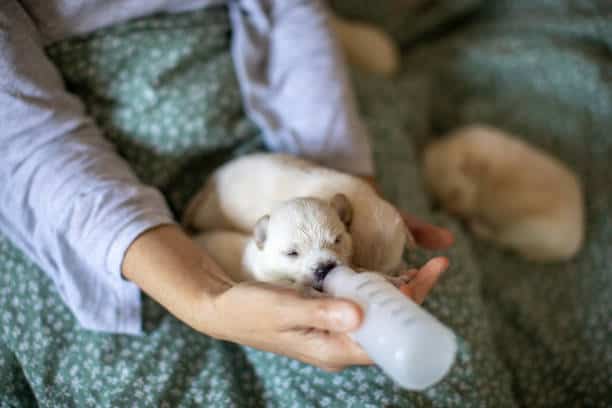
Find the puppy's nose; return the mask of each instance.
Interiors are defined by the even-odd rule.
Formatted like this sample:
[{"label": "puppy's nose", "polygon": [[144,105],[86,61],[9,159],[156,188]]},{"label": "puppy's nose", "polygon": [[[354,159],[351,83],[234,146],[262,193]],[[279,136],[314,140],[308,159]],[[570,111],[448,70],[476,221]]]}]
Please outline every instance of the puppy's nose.
[{"label": "puppy's nose", "polygon": [[337,263],[333,261],[323,263],[319,264],[315,270],[314,276],[316,281],[321,282],[325,279],[326,275],[334,268],[337,266]]}]

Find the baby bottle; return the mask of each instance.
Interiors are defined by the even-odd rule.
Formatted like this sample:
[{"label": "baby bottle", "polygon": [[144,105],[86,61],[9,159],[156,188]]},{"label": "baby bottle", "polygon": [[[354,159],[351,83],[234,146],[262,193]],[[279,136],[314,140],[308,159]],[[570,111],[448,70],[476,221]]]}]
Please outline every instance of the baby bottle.
[{"label": "baby bottle", "polygon": [[455,358],[457,346],[453,332],[430,314],[413,302],[380,274],[369,272],[357,273],[346,266],[338,266],[329,272],[323,282],[323,290],[332,296],[348,298],[356,302],[362,307],[364,314],[362,325],[349,335],[359,343],[377,365],[399,385],[410,390],[422,390],[440,381],[448,372]]}]

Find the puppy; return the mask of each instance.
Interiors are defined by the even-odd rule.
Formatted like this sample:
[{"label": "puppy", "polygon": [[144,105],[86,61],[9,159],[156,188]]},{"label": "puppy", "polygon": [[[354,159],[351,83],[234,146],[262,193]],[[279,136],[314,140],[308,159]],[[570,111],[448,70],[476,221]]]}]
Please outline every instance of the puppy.
[{"label": "puppy", "polygon": [[243,269],[243,261],[245,250],[252,236],[244,233],[224,230],[216,230],[199,233],[193,236],[194,241],[212,257],[213,259],[230,278],[236,283],[244,281],[254,280],[254,277],[247,270]]},{"label": "puppy", "polygon": [[329,271],[338,265],[350,265],[352,253],[352,237],[347,231],[353,217],[351,204],[344,194],[337,194],[328,202],[314,198],[296,198],[282,203],[269,214],[262,217],[256,223],[251,238],[244,234],[227,231],[219,231],[201,234],[195,238],[234,280],[254,280],[268,282],[285,282],[297,287],[310,287],[320,289],[323,280]]},{"label": "puppy", "polygon": [[349,228],[353,243],[353,266],[395,275],[403,266],[402,258],[404,247],[413,240],[400,215],[394,207],[379,196],[370,185],[356,177],[319,166],[305,160],[282,154],[253,154],[236,159],[217,169],[190,203],[183,218],[183,223],[186,227],[200,231],[227,230],[247,233],[252,230],[259,219],[270,212],[282,202],[298,197],[312,197],[328,202],[338,193],[344,194],[350,203],[353,214]]},{"label": "puppy", "polygon": [[[257,221],[252,235],[231,231],[213,231],[201,233],[193,238],[204,249],[235,282],[254,280],[285,285],[299,290],[309,295],[320,296],[323,281],[329,272],[338,265],[351,265],[352,245],[352,238],[348,230],[353,216],[352,207],[344,194],[336,194],[329,203],[315,198],[298,198],[284,202],[269,214],[264,216]],[[400,276],[385,276],[385,278],[398,287],[408,282],[414,275],[404,274]]]},{"label": "puppy", "polygon": [[529,260],[545,262],[566,260],[578,253],[584,238],[584,207],[581,187],[578,178],[558,160],[512,136],[490,127],[476,125],[460,129],[428,147],[424,154],[424,174],[429,190],[449,212],[465,219],[474,234],[514,250]]}]

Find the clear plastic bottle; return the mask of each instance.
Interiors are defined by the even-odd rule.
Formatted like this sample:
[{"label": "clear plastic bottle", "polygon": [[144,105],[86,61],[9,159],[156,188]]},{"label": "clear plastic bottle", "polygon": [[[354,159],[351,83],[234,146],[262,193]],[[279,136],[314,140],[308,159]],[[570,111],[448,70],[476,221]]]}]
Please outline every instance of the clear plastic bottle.
[{"label": "clear plastic bottle", "polygon": [[362,325],[354,332],[350,334],[364,349],[373,361],[399,385],[410,390],[422,390],[440,381],[450,369],[454,361],[457,347],[454,333],[433,316],[413,302],[380,274],[369,272],[358,273],[347,267],[339,266],[330,271],[323,281],[323,291],[333,296],[348,298],[359,303],[365,313]]}]

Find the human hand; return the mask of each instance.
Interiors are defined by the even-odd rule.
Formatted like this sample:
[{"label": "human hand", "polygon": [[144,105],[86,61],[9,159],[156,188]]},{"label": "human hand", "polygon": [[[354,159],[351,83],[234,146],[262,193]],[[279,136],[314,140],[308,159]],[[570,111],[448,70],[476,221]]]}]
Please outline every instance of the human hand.
[{"label": "human hand", "polygon": [[[362,312],[358,305],[349,300],[329,297],[309,297],[293,288],[258,282],[243,282],[232,287],[216,297],[203,309],[201,330],[213,337],[284,355],[324,369],[328,371],[337,371],[352,365],[364,365],[373,363],[361,347],[346,334],[358,328],[362,320]],[[417,303],[422,302],[448,264],[444,258],[434,258],[420,269],[407,272],[415,276],[400,289]]]},{"label": "human hand", "polygon": [[346,334],[361,325],[362,312],[358,305],[348,300],[325,297],[310,298],[292,288],[256,282],[237,283],[223,270],[177,226],[169,225],[149,230],[137,238],[127,251],[123,266],[123,274],[171,312],[175,316],[199,332],[218,338],[285,355],[330,371],[338,370],[351,365],[372,364],[365,352]]},{"label": "human hand", "polygon": [[352,365],[365,365],[373,363],[361,347],[346,334],[360,326],[363,316],[360,307],[350,300],[333,298],[328,296],[310,297],[295,288],[260,282],[242,282],[230,288],[205,305],[202,315],[201,331],[216,338],[287,356],[329,371],[337,371]]},{"label": "human hand", "polygon": [[[310,298],[292,288],[254,282],[235,283],[212,259],[176,226],[169,225],[156,228],[141,235],[131,246],[124,261],[123,270],[125,276],[163,305],[174,315],[196,330],[211,336],[288,356],[330,371],[336,371],[351,365],[373,364],[368,355],[346,334],[360,326],[363,317],[360,307],[349,300],[326,297]],[[404,293],[420,303],[435,283],[442,270],[446,268],[446,260],[433,259],[420,269],[402,289]]]},{"label": "human hand", "polygon": [[405,295],[412,299],[415,303],[420,304],[424,301],[427,295],[433,288],[441,275],[449,267],[449,262],[447,258],[443,257],[434,257],[419,269],[414,268],[403,272],[398,277],[400,281],[405,279],[406,283],[400,284],[399,288]]}]

